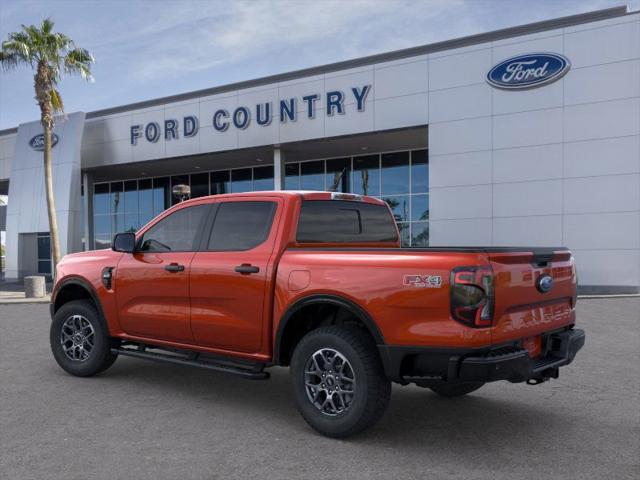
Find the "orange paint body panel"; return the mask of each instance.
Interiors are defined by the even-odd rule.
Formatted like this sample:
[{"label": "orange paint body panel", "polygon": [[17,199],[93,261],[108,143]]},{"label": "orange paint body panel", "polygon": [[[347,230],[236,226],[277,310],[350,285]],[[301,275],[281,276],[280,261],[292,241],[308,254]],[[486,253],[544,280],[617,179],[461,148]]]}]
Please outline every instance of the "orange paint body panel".
[{"label": "orange paint body panel", "polygon": [[[268,201],[277,204],[270,230],[261,244],[246,251],[207,251],[147,253],[120,253],[108,250],[67,255],[58,267],[54,304],[59,291],[75,279],[89,286],[99,305],[112,336],[117,338],[276,363],[274,356],[285,319],[298,301],[314,296],[336,297],[358,307],[374,322],[385,346],[476,349],[517,342],[575,324],[576,278],[572,255],[566,250],[557,250],[543,262],[537,262],[534,253],[528,249],[452,248],[400,249],[398,241],[354,243],[297,243],[298,220],[303,202],[332,200],[332,194],[325,192],[256,192],[202,198],[185,202],[166,211],[137,233],[138,239],[150,228],[179,209],[205,204],[214,208],[223,202]],[[485,268],[492,276],[492,318],[489,326],[482,328],[467,325],[452,317],[452,270],[467,266]],[[541,293],[538,284],[542,275],[550,275],[556,284],[550,293]],[[113,268],[111,287],[107,287],[101,276],[106,267]],[[248,264],[258,269],[252,274],[239,273],[236,267]],[[356,200],[372,205],[386,205],[379,200],[366,197]],[[184,266],[184,271],[170,272],[164,268],[172,263]]]}]

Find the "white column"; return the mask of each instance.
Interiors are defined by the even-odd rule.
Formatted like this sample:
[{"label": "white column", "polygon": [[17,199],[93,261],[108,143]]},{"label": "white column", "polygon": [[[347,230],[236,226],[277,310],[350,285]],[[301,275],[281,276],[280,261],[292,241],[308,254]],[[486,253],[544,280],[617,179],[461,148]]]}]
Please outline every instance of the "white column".
[{"label": "white column", "polygon": [[84,251],[91,250],[93,243],[93,230],[92,225],[93,221],[93,201],[92,203],[93,195],[93,176],[85,171],[82,176],[83,180],[83,188],[84,192],[83,203],[83,218],[81,219],[83,228],[85,242],[84,247]]},{"label": "white column", "polygon": [[283,190],[285,186],[285,163],[284,152],[277,146],[274,150],[274,190]]}]

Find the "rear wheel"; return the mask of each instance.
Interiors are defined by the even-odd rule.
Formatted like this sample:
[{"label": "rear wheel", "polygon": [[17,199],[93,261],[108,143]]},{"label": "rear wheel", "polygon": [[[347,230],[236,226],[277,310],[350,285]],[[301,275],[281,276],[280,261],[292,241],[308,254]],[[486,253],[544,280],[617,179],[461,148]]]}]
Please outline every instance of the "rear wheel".
[{"label": "rear wheel", "polygon": [[442,396],[447,397],[455,397],[462,396],[477,390],[485,384],[482,382],[465,382],[467,383],[446,384],[431,386],[429,388],[436,393]]},{"label": "rear wheel", "polygon": [[92,303],[85,300],[67,302],[55,313],[50,330],[50,344],[53,355],[60,367],[72,375],[84,377],[94,375],[103,371],[110,367],[117,358],[117,354],[111,353],[111,341],[105,326]]},{"label": "rear wheel", "polygon": [[316,329],[305,335],[296,347],[291,360],[291,371],[295,398],[300,412],[309,425],[324,435],[340,438],[350,436],[371,426],[379,420],[388,406],[391,389],[391,384],[386,378],[374,343],[357,327],[328,326]]}]

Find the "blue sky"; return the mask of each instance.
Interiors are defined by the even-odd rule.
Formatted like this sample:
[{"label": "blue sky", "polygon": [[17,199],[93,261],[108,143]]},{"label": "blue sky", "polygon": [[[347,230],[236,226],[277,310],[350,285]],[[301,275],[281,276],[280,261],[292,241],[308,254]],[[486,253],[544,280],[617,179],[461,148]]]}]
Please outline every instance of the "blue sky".
[{"label": "blue sky", "polygon": [[[38,23],[44,16],[52,16],[58,30],[74,38],[79,46],[89,49],[96,58],[93,84],[76,78],[65,79],[60,87],[66,111],[89,111],[349,59],[571,14],[624,4],[624,0],[344,0],[276,0],[272,1],[172,0],[141,1],[129,0],[51,0],[47,1],[3,0],[0,4],[0,38],[6,41],[7,34],[20,28],[20,24]],[[10,73],[0,72],[0,129],[14,127],[20,123],[38,119],[39,113],[34,99],[32,72],[25,67]],[[630,0],[632,9],[640,8],[640,0]]]}]

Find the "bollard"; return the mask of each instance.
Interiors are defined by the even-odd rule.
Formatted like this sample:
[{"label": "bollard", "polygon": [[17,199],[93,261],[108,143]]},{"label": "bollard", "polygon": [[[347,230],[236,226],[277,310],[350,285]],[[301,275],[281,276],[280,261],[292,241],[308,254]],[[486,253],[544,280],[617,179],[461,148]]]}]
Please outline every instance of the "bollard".
[{"label": "bollard", "polygon": [[28,276],[24,278],[25,298],[43,298],[46,294],[45,276]]}]

